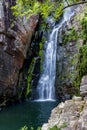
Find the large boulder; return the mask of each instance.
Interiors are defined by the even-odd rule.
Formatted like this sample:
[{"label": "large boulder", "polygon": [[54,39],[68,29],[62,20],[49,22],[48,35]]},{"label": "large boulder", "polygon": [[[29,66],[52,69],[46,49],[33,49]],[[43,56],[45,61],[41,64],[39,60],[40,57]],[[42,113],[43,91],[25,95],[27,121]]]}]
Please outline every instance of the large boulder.
[{"label": "large boulder", "polygon": [[31,16],[27,22],[25,17],[22,19],[18,18],[14,18],[16,17],[12,15],[12,13],[11,6],[15,5],[16,0],[12,1],[13,0],[0,0],[0,99],[2,96],[2,101],[4,97],[5,99],[14,97],[17,93],[17,88],[18,76],[20,71],[23,66],[24,60],[26,57],[27,51],[29,51],[29,47],[31,42],[32,37],[35,31],[36,25],[37,27],[38,19],[39,19],[38,15]]}]

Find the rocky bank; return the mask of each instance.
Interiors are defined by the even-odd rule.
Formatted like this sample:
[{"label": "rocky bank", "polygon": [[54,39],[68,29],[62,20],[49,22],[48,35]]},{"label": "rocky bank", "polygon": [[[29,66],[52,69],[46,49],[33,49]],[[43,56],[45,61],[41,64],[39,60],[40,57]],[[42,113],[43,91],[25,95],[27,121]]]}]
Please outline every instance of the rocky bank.
[{"label": "rocky bank", "polygon": [[[51,116],[48,121],[48,123],[43,125],[42,130],[49,130],[49,129],[54,127],[55,126],[56,126],[62,130],[87,130],[87,76],[84,76],[82,79],[81,85],[80,88],[80,92],[82,96],[83,97],[77,97],[75,96],[71,99],[73,100],[68,100],[59,104],[57,107],[52,110]],[[53,128],[52,130],[54,130]]]}]

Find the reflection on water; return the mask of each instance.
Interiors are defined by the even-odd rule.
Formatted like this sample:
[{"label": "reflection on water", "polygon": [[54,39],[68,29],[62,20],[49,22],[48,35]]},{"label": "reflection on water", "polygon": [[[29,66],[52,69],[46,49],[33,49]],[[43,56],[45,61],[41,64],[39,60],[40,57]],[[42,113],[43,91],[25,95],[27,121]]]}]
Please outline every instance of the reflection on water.
[{"label": "reflection on water", "polygon": [[46,102],[28,102],[14,106],[8,108],[3,111],[0,112],[0,130],[19,130],[22,126],[27,125],[29,128],[29,130],[32,125],[35,129],[36,130],[37,127],[43,125],[41,124],[46,123],[50,115],[51,110],[59,103],[56,101],[48,101]]}]

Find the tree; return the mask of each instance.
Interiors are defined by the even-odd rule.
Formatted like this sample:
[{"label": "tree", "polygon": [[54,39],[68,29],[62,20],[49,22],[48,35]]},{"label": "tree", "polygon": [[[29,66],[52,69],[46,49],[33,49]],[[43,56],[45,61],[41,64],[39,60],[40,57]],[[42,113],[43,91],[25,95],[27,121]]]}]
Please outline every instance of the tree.
[{"label": "tree", "polygon": [[[16,3],[16,5],[12,7],[13,13],[15,16],[19,16],[21,17],[26,16],[28,19],[30,15],[31,16],[35,14],[38,14],[39,13],[42,17],[46,18],[51,14],[53,14],[54,17],[58,17],[60,16],[62,12],[62,8],[64,7],[64,3],[61,1],[62,2],[58,1],[46,0],[17,0]],[[58,13],[55,13],[56,12]]]},{"label": "tree", "polygon": [[[21,17],[26,16],[26,18],[30,18],[28,17],[31,16],[35,14],[39,14],[38,13],[44,18],[46,18],[50,15],[51,15],[55,18],[58,18],[62,13],[64,9],[75,5],[87,3],[87,1],[81,0],[17,0],[16,3],[16,5],[12,7],[13,13],[16,17],[17,16],[19,15]],[[65,2],[66,4],[64,7]]]}]

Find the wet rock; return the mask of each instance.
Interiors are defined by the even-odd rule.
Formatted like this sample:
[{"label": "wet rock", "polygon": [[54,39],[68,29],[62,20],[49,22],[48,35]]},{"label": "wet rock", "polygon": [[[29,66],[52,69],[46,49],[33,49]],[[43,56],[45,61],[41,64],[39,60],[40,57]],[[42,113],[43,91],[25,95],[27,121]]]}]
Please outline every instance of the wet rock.
[{"label": "wet rock", "polygon": [[23,66],[24,60],[26,57],[27,52],[29,49],[29,48],[31,41],[33,35],[38,22],[38,15],[31,16],[27,22],[25,18],[21,19],[19,18],[15,18],[12,14],[11,6],[15,5],[16,0],[12,1],[13,0],[0,0],[0,97],[4,97],[9,98],[15,97],[15,96],[17,93],[17,85],[19,73],[21,69]]},{"label": "wet rock", "polygon": [[[76,69],[76,68],[78,64],[78,59],[79,47],[78,49],[77,44],[78,42],[79,46],[82,46],[83,42],[83,40],[79,38],[77,38],[73,40],[72,34],[71,36],[69,34],[73,33],[72,32],[73,29],[74,31],[73,35],[77,35],[77,33],[79,37],[80,33],[79,35],[81,28],[81,26],[79,21],[76,17],[83,11],[84,14],[83,8],[85,8],[82,5],[78,7],[74,10],[76,10],[76,14],[72,17],[68,23],[68,25],[66,22],[60,30],[60,32],[58,38],[57,56],[56,73],[56,93],[58,98],[63,101],[68,99],[72,97],[73,95],[77,94],[79,90],[78,91],[78,87],[75,87],[74,81],[76,80],[77,74],[78,73]],[[69,37],[70,36],[70,39],[68,39]],[[65,41],[64,39],[65,37]],[[67,95],[69,96],[66,96]]]}]

